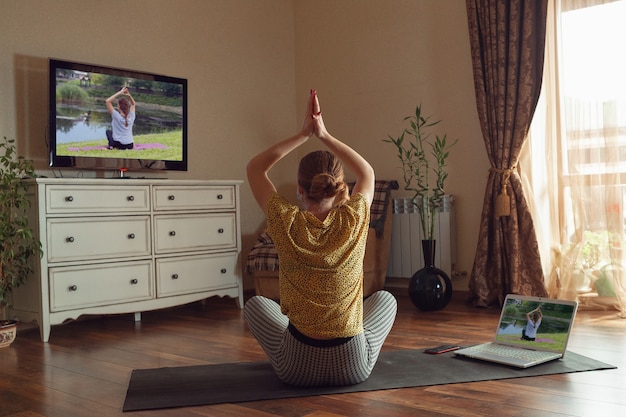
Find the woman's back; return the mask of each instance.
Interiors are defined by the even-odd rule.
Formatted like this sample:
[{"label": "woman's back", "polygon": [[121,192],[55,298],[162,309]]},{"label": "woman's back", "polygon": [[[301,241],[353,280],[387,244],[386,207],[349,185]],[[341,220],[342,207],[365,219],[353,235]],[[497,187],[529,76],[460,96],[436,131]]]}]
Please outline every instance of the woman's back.
[{"label": "woman's back", "polygon": [[330,211],[325,220],[321,221],[311,214],[292,205],[276,193],[268,200],[267,211],[268,232],[274,241],[280,258],[280,287],[282,312],[290,317],[291,322],[303,333],[310,337],[323,339],[354,336],[362,331],[363,263],[369,224],[369,208],[362,194],[355,195],[345,204]]}]

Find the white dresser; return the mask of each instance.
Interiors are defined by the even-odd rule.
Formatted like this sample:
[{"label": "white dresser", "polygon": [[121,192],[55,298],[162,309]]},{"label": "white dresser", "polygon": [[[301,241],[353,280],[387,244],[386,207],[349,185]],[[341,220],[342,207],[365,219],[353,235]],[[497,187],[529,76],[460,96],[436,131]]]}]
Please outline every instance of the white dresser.
[{"label": "white dresser", "polygon": [[42,341],[47,342],[53,325],[88,314],[106,314],[135,313],[135,319],[140,321],[140,312],[185,304],[214,296],[236,297],[240,309],[243,305],[243,288],[240,261],[241,249],[239,195],[240,181],[205,181],[134,179],[87,179],[39,178],[32,182],[32,226],[36,229],[43,248],[43,258],[36,260],[35,275],[14,292],[10,313],[24,322],[34,321],[39,325]]}]

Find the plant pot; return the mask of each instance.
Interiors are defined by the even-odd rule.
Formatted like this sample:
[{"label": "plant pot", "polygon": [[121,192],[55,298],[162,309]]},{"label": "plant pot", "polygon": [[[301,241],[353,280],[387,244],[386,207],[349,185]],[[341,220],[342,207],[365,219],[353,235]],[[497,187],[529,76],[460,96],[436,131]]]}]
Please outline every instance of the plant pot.
[{"label": "plant pot", "polygon": [[411,277],[408,290],[411,301],[417,308],[423,311],[431,311],[440,310],[447,306],[452,296],[452,284],[450,279],[445,272],[435,267],[433,262],[435,253],[436,242],[433,240],[422,240],[422,246],[424,257],[424,268],[420,269]]},{"label": "plant pot", "polygon": [[7,347],[12,344],[16,337],[17,331],[17,321],[13,320],[0,320],[0,348]]}]

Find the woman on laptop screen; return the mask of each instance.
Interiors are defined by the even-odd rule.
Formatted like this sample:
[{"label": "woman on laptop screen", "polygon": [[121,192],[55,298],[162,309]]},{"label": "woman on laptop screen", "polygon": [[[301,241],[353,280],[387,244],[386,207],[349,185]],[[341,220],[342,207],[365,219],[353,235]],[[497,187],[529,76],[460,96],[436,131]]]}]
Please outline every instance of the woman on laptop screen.
[{"label": "woman on laptop screen", "polygon": [[535,341],[538,329],[541,323],[542,317],[541,309],[542,308],[538,307],[531,311],[526,314],[527,322],[526,327],[522,331],[522,340]]}]

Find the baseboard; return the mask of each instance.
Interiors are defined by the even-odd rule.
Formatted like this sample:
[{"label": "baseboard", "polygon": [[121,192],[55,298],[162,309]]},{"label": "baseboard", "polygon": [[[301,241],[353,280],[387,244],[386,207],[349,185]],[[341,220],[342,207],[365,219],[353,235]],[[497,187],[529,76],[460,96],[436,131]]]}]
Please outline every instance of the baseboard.
[{"label": "baseboard", "polygon": [[408,288],[409,281],[410,279],[409,278],[405,278],[387,277],[385,283],[385,287],[388,288]]},{"label": "baseboard", "polygon": [[[409,278],[387,277],[385,283],[385,288],[395,294],[407,292],[409,283]],[[454,288],[453,284],[453,298],[456,300],[467,300],[469,297],[469,292],[466,288],[460,289]]]}]

